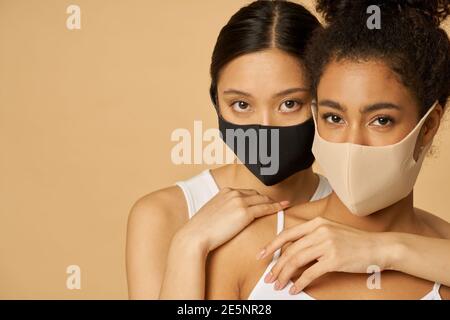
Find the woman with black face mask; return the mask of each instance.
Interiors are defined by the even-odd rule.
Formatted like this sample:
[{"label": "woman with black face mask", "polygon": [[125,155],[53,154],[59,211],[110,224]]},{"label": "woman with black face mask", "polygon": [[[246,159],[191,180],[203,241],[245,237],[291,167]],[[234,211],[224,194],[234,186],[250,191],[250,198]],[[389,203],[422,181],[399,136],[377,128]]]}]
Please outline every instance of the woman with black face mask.
[{"label": "woman with black face mask", "polygon": [[[127,267],[130,298],[204,298],[204,292],[195,288],[204,288],[204,277],[191,276],[191,271],[196,272],[204,267],[206,257],[197,259],[191,256],[210,252],[234,237],[258,217],[269,216],[270,230],[275,222],[275,213],[290,205],[320,199],[331,192],[327,179],[312,172],[313,158],[311,148],[314,135],[314,127],[310,110],[311,98],[302,60],[307,42],[315,29],[321,27],[319,21],[301,5],[286,1],[256,1],[236,12],[220,33],[212,55],[210,95],[219,120],[219,128],[226,143],[243,164],[230,164],[211,170],[207,170],[186,181],[181,181],[175,186],[155,192],[139,200],[133,208],[130,217],[127,244]],[[178,281],[172,275],[174,259],[183,260],[184,284],[173,288],[173,283]]]},{"label": "woman with black face mask", "polygon": [[[248,286],[262,274],[268,263],[267,259],[255,264],[255,255],[268,239],[274,238],[277,224],[280,228],[279,214],[287,207],[321,199],[329,195],[332,191],[327,179],[313,172],[311,166],[314,160],[311,150],[314,134],[314,125],[311,114],[311,96],[309,80],[303,60],[307,43],[315,30],[321,28],[317,19],[302,6],[286,1],[255,1],[237,12],[220,32],[212,57],[210,94],[217,113],[219,128],[224,140],[242,163],[227,165],[211,170],[206,170],[190,179],[143,197],[134,205],[129,219],[127,245],[127,268],[130,299],[163,299],[245,298],[252,288]],[[387,244],[394,245],[399,239],[379,236],[375,238],[367,232],[353,232],[360,245],[377,243],[380,250],[376,251],[381,260],[388,254],[383,250]],[[224,243],[241,243],[246,243],[239,252],[228,250]],[[232,261],[233,265],[217,265],[216,261]],[[235,277],[247,280],[236,285]],[[232,252],[233,258],[221,260]],[[348,263],[362,258],[356,255]],[[218,269],[227,270],[226,274],[219,273]],[[247,268],[251,262],[257,268]],[[246,274],[246,270],[252,270],[251,274]],[[241,232],[246,229],[253,232]]]}]

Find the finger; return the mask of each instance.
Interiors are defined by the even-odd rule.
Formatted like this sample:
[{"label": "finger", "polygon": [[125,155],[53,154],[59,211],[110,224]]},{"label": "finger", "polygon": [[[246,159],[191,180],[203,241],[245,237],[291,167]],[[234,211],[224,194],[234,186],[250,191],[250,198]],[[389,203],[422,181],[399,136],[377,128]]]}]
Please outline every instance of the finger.
[{"label": "finger", "polygon": [[256,195],[258,193],[248,190],[244,190],[242,191],[238,189],[227,188],[228,191],[225,191],[220,194],[216,195],[221,202],[223,204],[228,203],[231,201],[235,201],[239,204],[239,199],[241,199],[246,196]]},{"label": "finger", "polygon": [[233,190],[232,188],[228,187],[224,187],[219,189],[219,193],[227,193],[231,191],[232,190]]},{"label": "finger", "polygon": [[250,189],[234,189],[236,190],[242,194],[243,195],[251,196],[254,195],[259,195],[259,194],[256,190]]},{"label": "finger", "polygon": [[264,216],[276,213],[284,209],[289,205],[289,201],[280,201],[282,202],[267,203],[259,204],[252,206],[249,207],[247,213],[254,219]]},{"label": "finger", "polygon": [[258,195],[258,192],[257,192],[253,190],[237,189],[231,189],[230,191],[225,193],[223,199],[224,202],[228,202],[235,199],[241,199],[248,196]]},{"label": "finger", "polygon": [[248,195],[255,195],[259,194],[256,190],[248,189],[238,189],[227,187],[221,188],[217,196],[220,194],[225,195],[228,199],[236,197],[240,197]]},{"label": "finger", "polygon": [[297,294],[302,291],[314,281],[325,274],[334,271],[329,262],[325,261],[319,261],[304,271],[300,277],[295,282],[291,287],[289,291],[290,294]]},{"label": "finger", "polygon": [[272,203],[276,203],[272,199],[267,196],[258,194],[257,195],[253,195],[245,197],[244,200],[248,207],[260,204]]},{"label": "finger", "polygon": [[275,283],[275,289],[279,290],[284,288],[297,270],[312,262],[320,257],[322,253],[320,246],[313,246],[305,249],[297,253],[289,258],[284,264],[281,269],[278,273],[277,279]]},{"label": "finger", "polygon": [[297,226],[285,229],[278,234],[273,240],[262,249],[258,256],[258,259],[262,259],[269,255],[271,255],[277,250],[287,243],[292,242],[299,239],[315,230],[321,223],[319,219],[313,219],[313,220],[297,225]]},{"label": "finger", "polygon": [[268,244],[264,247],[262,249],[258,256],[260,260],[269,255],[271,255],[277,250],[282,247],[285,243],[294,241],[299,239],[307,234],[312,232],[321,225],[328,223],[330,221],[320,218],[316,218],[307,222],[290,228],[285,229],[281,232]]},{"label": "finger", "polygon": [[264,280],[267,284],[273,282],[277,279],[280,272],[283,268],[286,263],[293,255],[298,254],[304,250],[316,244],[316,238],[313,233],[306,236],[294,242],[286,248],[283,251],[274,264]]}]

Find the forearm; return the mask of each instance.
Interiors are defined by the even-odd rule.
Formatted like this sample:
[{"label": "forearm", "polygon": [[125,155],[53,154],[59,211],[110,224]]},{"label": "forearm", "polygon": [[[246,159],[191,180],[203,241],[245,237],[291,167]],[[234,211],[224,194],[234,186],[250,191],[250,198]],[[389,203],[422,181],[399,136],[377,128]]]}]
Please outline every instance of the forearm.
[{"label": "forearm", "polygon": [[450,240],[446,239],[433,238],[404,233],[386,233],[382,235],[384,245],[381,247],[384,252],[382,254],[386,257],[385,268],[402,272],[420,278],[450,286]]},{"label": "forearm", "polygon": [[179,233],[174,236],[169,251],[166,264],[166,268],[160,292],[159,299],[199,299],[203,300],[205,295],[205,268],[207,253],[199,243],[183,234]]}]

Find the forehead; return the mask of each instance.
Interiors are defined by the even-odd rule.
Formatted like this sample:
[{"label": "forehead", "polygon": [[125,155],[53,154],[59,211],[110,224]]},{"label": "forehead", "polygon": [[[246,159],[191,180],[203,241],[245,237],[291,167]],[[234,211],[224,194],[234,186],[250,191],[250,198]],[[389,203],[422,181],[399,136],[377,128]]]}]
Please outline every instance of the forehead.
[{"label": "forehead", "polygon": [[333,61],[326,66],[323,73],[318,86],[318,99],[328,99],[337,101],[343,104],[354,105],[362,105],[380,102],[380,101],[396,103],[402,105],[417,105],[414,97],[410,91],[401,81],[398,75],[384,62],[375,60],[363,61],[357,61],[344,60],[340,61]]},{"label": "forehead", "polygon": [[249,92],[270,92],[283,90],[291,86],[305,86],[305,74],[301,63],[299,59],[280,50],[276,49],[269,49],[240,56],[228,63],[221,71],[218,83],[219,90],[231,87]]}]

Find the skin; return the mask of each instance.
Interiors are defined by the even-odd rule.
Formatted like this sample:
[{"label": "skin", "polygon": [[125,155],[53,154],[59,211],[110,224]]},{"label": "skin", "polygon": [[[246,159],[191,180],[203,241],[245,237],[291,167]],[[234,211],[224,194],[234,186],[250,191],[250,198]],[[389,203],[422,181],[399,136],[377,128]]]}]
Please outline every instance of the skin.
[{"label": "skin", "polygon": [[[305,203],[312,197],[320,181],[311,168],[299,172],[278,184],[270,187],[265,186],[242,165],[234,164],[210,170],[220,189],[230,188],[217,196],[213,204],[197,212],[194,219],[189,220],[187,207],[183,193],[176,185],[154,192],[139,199],[133,206],[129,215],[127,237],[127,276],[130,299],[158,299],[183,297],[204,299],[204,267],[208,253],[222,241],[229,240],[260,214],[273,214],[279,210],[281,201],[288,201],[292,204]],[[304,77],[303,69],[297,59],[277,49],[271,49],[266,51],[245,55],[235,59],[222,69],[218,85],[218,98],[220,111],[223,117],[229,121],[243,124],[258,123],[268,125],[289,125],[303,122],[310,118],[310,97]],[[218,222],[210,217],[217,212],[217,207],[214,203],[221,203],[232,198],[244,199],[249,190],[268,197],[265,201],[274,205],[270,213],[263,206],[250,218],[243,207],[235,200],[237,206],[229,207],[219,206],[223,211]],[[239,190],[240,194],[228,194],[234,190]],[[223,225],[237,228],[224,230]],[[207,238],[197,238],[198,234],[203,234]],[[177,285],[181,280],[184,284],[182,288]],[[236,211],[240,212],[239,216],[234,215]],[[271,225],[272,219],[265,222]],[[204,230],[208,230],[209,234],[205,234]]]},{"label": "skin", "polygon": [[[212,170],[212,174],[219,187],[225,190],[215,197],[189,221],[185,200],[181,190],[175,186],[154,192],[138,200],[133,207],[129,216],[127,239],[127,271],[130,299],[137,299],[205,299],[246,299],[270,261],[270,255],[255,263],[255,253],[275,238],[276,216],[272,214],[279,209],[283,200],[289,201],[294,207],[286,211],[286,227],[303,225],[324,213],[313,205],[310,213],[298,206],[308,201],[317,187],[318,179],[310,169],[295,174],[278,185],[267,187],[262,184],[242,165],[228,165]],[[308,87],[302,75],[304,70],[296,59],[276,49],[266,51],[243,56],[234,60],[222,70],[218,85],[219,108],[224,118],[232,122],[245,124],[258,123],[269,125],[289,125],[305,121],[309,116],[309,92],[302,90],[275,97],[277,93],[290,89]],[[433,238],[420,239],[416,236],[411,238],[409,234],[363,232],[363,228],[347,230],[361,246],[373,244],[376,249],[370,257],[387,266],[391,266],[393,252],[402,252],[405,259],[417,255],[416,251],[408,252],[407,248],[438,248],[436,242],[428,243]],[[250,197],[257,198],[257,194],[268,196],[263,205],[273,205],[271,213],[261,208],[249,215],[250,207],[245,205]],[[408,272],[423,278],[432,277],[436,279],[444,273],[433,274],[429,267],[422,269],[422,275],[415,269]],[[424,217],[435,228],[448,229],[438,218],[425,213]],[[349,250],[343,256],[361,260],[369,255],[361,249],[358,256],[346,246],[341,246]],[[446,243],[435,252],[431,252],[434,258],[440,261],[450,246]],[[306,102],[301,109],[286,100]],[[303,270],[299,266],[293,278],[298,277]],[[233,206],[224,206],[231,201]],[[399,244],[405,241],[400,251]],[[428,282],[423,289],[429,289]],[[347,261],[350,266],[355,261]],[[405,235],[409,237],[406,244]],[[235,227],[222,228],[231,225]]]},{"label": "skin", "polygon": [[[234,239],[222,247],[215,257],[207,290],[211,298],[247,298],[270,261],[275,250],[282,247],[281,256],[271,270],[274,276],[265,278],[266,283],[274,283],[274,289],[283,289],[288,284],[296,283],[291,293],[296,294],[306,286],[307,278],[316,278],[305,291],[317,299],[419,299],[432,290],[433,283],[399,271],[414,269],[413,261],[422,267],[448,270],[448,264],[435,260],[426,260],[428,251],[438,248],[441,252],[440,261],[448,257],[450,224],[424,211],[413,207],[413,191],[408,196],[391,206],[365,217],[357,217],[348,210],[334,193],[322,200],[285,209],[285,230],[265,247],[266,251],[259,263],[251,263],[245,258],[256,242],[264,242],[264,237],[271,237],[263,221],[266,217],[252,224]],[[386,65],[378,61],[363,62],[333,62],[325,70],[318,89],[318,131],[324,139],[336,142],[350,142],[373,146],[389,145],[402,140],[417,124],[419,117],[418,106],[413,97]],[[442,109],[439,105],[429,116],[418,139],[416,150],[430,141],[437,132],[442,115]],[[374,264],[385,270],[381,274],[382,288],[378,290],[367,289],[367,267]],[[367,107],[382,102],[400,106],[400,110],[385,107],[369,112],[361,112]],[[421,251],[412,253],[404,243],[391,240],[402,238],[417,242]],[[235,270],[230,263],[235,255],[239,255],[241,270]],[[450,299],[450,287],[441,286],[440,293],[442,298]],[[234,294],[223,294],[224,286],[229,290],[236,289]],[[430,247],[423,247],[427,240]],[[227,277],[227,283],[223,282],[222,277]],[[214,264],[222,266],[215,269]]]}]

